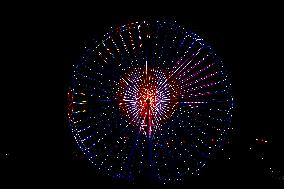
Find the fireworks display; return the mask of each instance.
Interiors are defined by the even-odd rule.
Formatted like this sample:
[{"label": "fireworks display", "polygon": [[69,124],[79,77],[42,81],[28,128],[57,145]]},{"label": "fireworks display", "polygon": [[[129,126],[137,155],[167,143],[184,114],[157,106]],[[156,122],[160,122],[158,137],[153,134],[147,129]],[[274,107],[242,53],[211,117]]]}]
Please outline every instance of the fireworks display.
[{"label": "fireworks display", "polygon": [[110,32],[106,33],[101,41],[95,43],[91,42],[87,43],[79,63],[73,66],[72,79],[68,94],[68,122],[78,145],[84,154],[92,163],[99,173],[121,179],[133,181],[138,177],[147,174],[151,179],[166,183],[181,182],[185,175],[198,175],[207,162],[216,152],[222,148],[230,129],[233,107],[233,100],[229,76],[221,61],[212,49],[204,40],[194,33],[180,26],[175,22],[153,21],[140,21],[113,28]]}]

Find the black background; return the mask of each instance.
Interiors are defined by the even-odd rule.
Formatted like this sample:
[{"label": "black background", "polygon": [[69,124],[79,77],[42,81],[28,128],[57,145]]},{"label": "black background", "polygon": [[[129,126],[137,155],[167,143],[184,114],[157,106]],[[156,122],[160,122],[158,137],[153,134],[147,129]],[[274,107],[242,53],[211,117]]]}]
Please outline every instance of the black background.
[{"label": "black background", "polygon": [[[98,14],[78,10],[62,12],[59,8],[56,12],[50,10],[43,14],[40,10],[34,14],[26,15],[25,13],[3,19],[1,41],[2,39],[1,98],[2,102],[1,145],[1,171],[5,176],[2,180],[20,180],[24,183],[58,184],[84,187],[88,185],[92,188],[99,188],[103,185],[115,187],[133,186],[118,181],[114,181],[107,177],[98,176],[89,162],[85,160],[78,149],[66,124],[66,97],[70,76],[71,66],[77,62],[85,40],[91,36],[100,36],[106,32],[109,27],[124,24],[130,21],[145,19],[169,19],[174,20],[197,33],[214,47],[217,53],[221,57],[232,76],[233,88],[237,103],[233,124],[236,129],[232,136],[231,144],[226,146],[224,151],[217,155],[216,159],[209,162],[208,168],[199,177],[188,177],[182,185],[174,186],[180,188],[201,188],[205,186],[216,187],[230,187],[262,186],[267,185],[273,188],[280,186],[280,181],[265,174],[264,168],[272,166],[283,171],[283,141],[281,132],[283,107],[282,92],[282,48],[281,18],[277,10],[266,8],[259,9],[254,8],[216,9],[209,11],[192,7],[187,11],[182,11],[184,16],[111,16],[106,13]],[[267,137],[271,142],[268,147],[263,150],[268,158],[264,163],[257,161],[257,154],[248,151],[249,145],[255,143],[255,137]],[[133,187],[145,186],[149,187],[150,183],[146,181],[139,183]],[[224,157],[229,153],[233,158],[227,161]],[[17,182],[8,182],[13,185]]]}]

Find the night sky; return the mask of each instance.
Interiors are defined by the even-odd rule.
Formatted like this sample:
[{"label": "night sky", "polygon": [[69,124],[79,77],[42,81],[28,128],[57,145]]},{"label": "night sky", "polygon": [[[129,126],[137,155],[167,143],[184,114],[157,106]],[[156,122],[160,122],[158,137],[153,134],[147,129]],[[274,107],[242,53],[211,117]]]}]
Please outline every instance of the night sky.
[{"label": "night sky", "polygon": [[[38,22],[23,18],[4,22],[5,28],[3,37],[3,67],[1,77],[5,113],[3,115],[5,121],[1,124],[1,135],[0,158],[1,172],[5,172],[5,177],[10,179],[17,178],[29,183],[35,180],[54,184],[58,182],[62,184],[96,186],[103,184],[116,187],[131,186],[126,183],[98,175],[77,147],[66,122],[67,90],[70,80],[71,65],[77,63],[85,41],[91,36],[99,36],[104,34],[110,26],[123,24],[129,21],[145,19],[172,19],[197,33],[213,47],[231,73],[233,90],[236,101],[236,108],[233,118],[234,133],[223,151],[217,154],[216,158],[209,161],[207,169],[203,170],[201,176],[189,176],[182,185],[177,186],[181,188],[188,188],[193,185],[201,188],[208,185],[213,187],[248,186],[260,186],[267,185],[276,188],[283,184],[283,140],[281,132],[282,122],[282,88],[281,51],[284,48],[279,45],[281,38],[277,16],[266,16],[260,13],[256,14],[245,13],[241,16],[226,11],[222,13],[206,16],[197,16],[193,13],[183,16],[108,16],[65,14],[50,18],[43,18]],[[135,186],[146,186],[151,184],[141,178]]]}]

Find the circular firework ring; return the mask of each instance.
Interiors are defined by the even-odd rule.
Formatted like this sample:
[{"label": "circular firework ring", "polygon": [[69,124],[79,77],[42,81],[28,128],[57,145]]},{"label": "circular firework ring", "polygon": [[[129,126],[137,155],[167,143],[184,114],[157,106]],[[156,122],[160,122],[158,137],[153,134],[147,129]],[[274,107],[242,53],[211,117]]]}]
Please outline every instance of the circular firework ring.
[{"label": "circular firework ring", "polygon": [[222,148],[231,124],[233,105],[233,99],[229,77],[220,60],[209,45],[197,35],[173,22],[155,21],[144,21],[130,23],[113,29],[105,35],[99,43],[91,43],[86,46],[80,61],[77,65],[73,65],[72,81],[68,93],[68,122],[78,145],[85,155],[98,171],[102,174],[131,181],[142,175],[150,175],[151,179],[160,181],[164,183],[171,183],[182,180],[185,175],[192,174],[197,174],[206,163],[216,152]]}]

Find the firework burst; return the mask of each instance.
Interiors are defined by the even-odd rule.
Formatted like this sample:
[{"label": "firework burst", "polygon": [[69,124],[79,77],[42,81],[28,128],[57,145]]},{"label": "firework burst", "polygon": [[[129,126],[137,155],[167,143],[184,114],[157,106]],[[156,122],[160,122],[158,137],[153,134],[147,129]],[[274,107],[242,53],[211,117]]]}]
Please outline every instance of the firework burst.
[{"label": "firework burst", "polygon": [[225,139],[230,128],[233,104],[230,81],[221,61],[209,46],[198,36],[173,22],[144,21],[131,23],[115,28],[108,32],[100,42],[86,46],[84,53],[79,64],[73,66],[73,75],[71,84],[68,94],[68,121],[78,145],[97,170],[103,174],[132,181],[147,171],[153,180],[158,180],[165,183],[180,181],[186,174],[199,174],[200,169],[205,166],[209,158],[214,156],[215,152],[222,148]]}]

